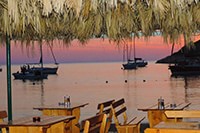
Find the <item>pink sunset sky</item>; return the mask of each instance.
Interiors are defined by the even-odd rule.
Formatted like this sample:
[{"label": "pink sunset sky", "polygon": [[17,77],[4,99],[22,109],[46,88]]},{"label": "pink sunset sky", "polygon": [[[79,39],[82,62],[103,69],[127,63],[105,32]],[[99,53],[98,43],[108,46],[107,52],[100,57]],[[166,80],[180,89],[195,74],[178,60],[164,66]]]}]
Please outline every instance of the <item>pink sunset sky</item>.
[{"label": "pink sunset sky", "polygon": [[[53,46],[53,51],[55,56],[58,63],[66,63],[89,62],[104,62],[119,61],[123,61],[123,47],[122,43],[118,45],[115,43],[111,42],[110,43],[108,39],[92,39],[87,42],[87,43],[83,45],[76,40],[72,41],[70,45],[64,44],[64,42],[62,41],[57,40],[53,41],[54,45]],[[171,44],[168,44],[164,43],[162,37],[158,36],[154,36],[152,37],[151,37],[147,40],[143,38],[140,38],[135,40],[136,44],[136,53],[137,57],[140,57],[148,61],[155,61],[169,55],[171,51]],[[26,45],[22,45],[18,42],[11,42],[11,56],[12,64],[18,64],[31,63],[35,62],[35,63],[39,62],[40,56],[40,52],[39,45],[37,45],[37,42],[33,45],[26,47]],[[44,42],[43,49],[43,59],[44,63],[54,63],[54,61],[49,47]],[[3,45],[1,46],[0,47],[0,64],[5,64],[6,60],[6,50],[4,45]],[[180,39],[179,44],[176,44],[175,51],[179,50],[182,46],[183,42],[183,39]],[[198,40],[199,37],[194,37],[194,41]],[[127,41],[128,45],[130,43],[131,45],[131,41]]]}]

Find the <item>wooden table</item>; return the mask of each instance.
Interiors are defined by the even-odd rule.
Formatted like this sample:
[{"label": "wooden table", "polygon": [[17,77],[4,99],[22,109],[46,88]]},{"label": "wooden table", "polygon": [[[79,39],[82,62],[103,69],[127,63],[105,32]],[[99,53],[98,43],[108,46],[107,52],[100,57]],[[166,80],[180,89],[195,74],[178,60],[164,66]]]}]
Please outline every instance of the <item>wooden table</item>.
[{"label": "wooden table", "polygon": [[74,133],[78,133],[80,132],[80,128],[76,125],[79,123],[80,115],[80,108],[85,106],[89,104],[87,103],[83,104],[75,103],[71,103],[70,106],[58,105],[51,105],[47,106],[35,107],[32,109],[36,109],[42,111],[43,116],[44,115],[53,116],[51,115],[55,116],[62,115],[66,116],[71,115],[75,116],[76,118],[70,122],[71,128],[72,126],[71,132]]},{"label": "wooden table", "polygon": [[176,107],[171,107],[169,103],[165,104],[165,109],[158,109],[158,105],[156,104],[153,105],[145,108],[139,108],[138,110],[147,112],[148,113],[147,116],[148,114],[149,126],[152,127],[153,127],[162,121],[172,121],[172,119],[168,119],[164,113],[164,111],[169,110],[182,110],[189,106],[192,103],[182,103],[176,104]]},{"label": "wooden table", "polygon": [[145,131],[145,133],[200,133],[200,123],[196,122],[175,122],[177,123],[169,122],[162,122],[160,123],[155,126],[151,128],[147,128]]},{"label": "wooden table", "polygon": [[11,121],[13,122],[11,123],[5,122],[1,122],[0,124],[0,128],[8,127],[9,131],[9,133],[66,133],[68,132],[65,127],[66,127],[66,124],[70,122],[73,119],[75,119],[75,116],[40,116],[40,123],[39,121],[33,122],[33,117],[26,117]]}]

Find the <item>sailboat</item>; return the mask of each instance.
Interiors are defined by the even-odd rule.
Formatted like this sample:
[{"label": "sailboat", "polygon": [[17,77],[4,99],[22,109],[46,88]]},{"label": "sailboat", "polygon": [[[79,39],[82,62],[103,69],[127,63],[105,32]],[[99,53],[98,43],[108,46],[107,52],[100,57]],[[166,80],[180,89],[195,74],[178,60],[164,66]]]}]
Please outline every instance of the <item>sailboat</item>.
[{"label": "sailboat", "polygon": [[55,63],[56,66],[54,67],[44,67],[43,62],[43,55],[42,48],[42,44],[40,44],[40,49],[41,55],[39,63],[31,63],[25,64],[27,67],[26,71],[32,72],[35,71],[39,71],[43,73],[44,74],[57,74],[58,67],[58,63],[57,62],[54,54],[53,53],[52,47],[49,45],[52,55],[54,59]]},{"label": "sailboat", "polygon": [[[136,38],[132,37],[131,46],[129,50],[128,45],[126,45],[127,47],[126,46],[127,59],[127,63],[121,64],[123,65],[123,69],[126,70],[136,69],[138,67],[144,67],[149,63],[141,58],[136,58],[135,42],[135,39]],[[131,54],[132,46],[134,46],[134,58],[132,61],[130,58]],[[134,40],[132,39],[134,38]]]},{"label": "sailboat", "polygon": [[53,53],[52,48],[53,47],[49,46],[51,50],[52,54],[54,58],[55,63],[57,66],[55,67],[44,67],[43,64],[43,57],[42,48],[42,44],[40,44],[40,51],[41,55],[39,63],[31,63],[23,64],[25,65],[21,66],[21,70],[19,73],[19,71],[15,73],[11,74],[13,75],[15,79],[19,79],[26,80],[24,79],[32,80],[36,80],[47,79],[49,73],[50,74],[57,74],[58,66],[58,62],[57,64],[55,57]]},{"label": "sailboat", "polygon": [[131,54],[132,44],[130,48],[127,43],[126,45],[125,43],[124,50],[123,58],[125,61],[125,55],[126,53],[127,62],[122,64],[124,70],[130,70],[138,68],[137,67],[137,66],[134,61],[135,60],[131,60],[130,58]]}]

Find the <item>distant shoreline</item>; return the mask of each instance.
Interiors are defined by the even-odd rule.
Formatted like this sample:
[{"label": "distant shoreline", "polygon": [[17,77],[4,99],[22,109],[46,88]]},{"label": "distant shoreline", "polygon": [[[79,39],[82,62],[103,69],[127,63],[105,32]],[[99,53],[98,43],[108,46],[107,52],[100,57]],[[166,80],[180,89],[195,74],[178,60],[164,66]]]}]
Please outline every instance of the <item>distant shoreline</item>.
[{"label": "distant shoreline", "polygon": [[[92,63],[90,64],[95,63],[95,64],[102,63],[117,63],[121,64],[124,62],[122,61],[89,61],[87,62],[61,62],[58,64],[85,64],[83,63],[87,64]],[[10,65],[22,65],[27,63],[13,63]],[[44,65],[56,65],[53,63],[44,63]],[[152,60],[147,62],[151,63],[156,63],[156,61],[154,60]],[[0,66],[4,66],[7,64],[3,63],[1,64],[0,62],[1,65]],[[28,63],[30,63],[29,61]]]}]

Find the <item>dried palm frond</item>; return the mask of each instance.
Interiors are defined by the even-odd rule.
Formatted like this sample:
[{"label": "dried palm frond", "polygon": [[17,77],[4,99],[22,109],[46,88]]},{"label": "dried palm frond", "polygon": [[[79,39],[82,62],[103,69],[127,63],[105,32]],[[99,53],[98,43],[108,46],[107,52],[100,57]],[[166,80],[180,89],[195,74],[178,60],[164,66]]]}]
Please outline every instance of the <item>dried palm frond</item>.
[{"label": "dried palm frond", "polygon": [[192,23],[194,27],[194,31],[192,32],[198,31],[200,29],[199,25],[200,27],[200,4],[197,5],[195,4],[190,5],[193,7],[190,8],[190,12],[192,17],[193,18]]},{"label": "dried palm frond", "polygon": [[43,10],[43,15],[47,16],[51,13],[53,8],[52,7],[51,1],[49,0],[42,0],[42,4],[43,8],[42,6]]},{"label": "dried palm frond", "polygon": [[20,38],[24,40],[38,39],[40,40],[45,39],[50,40],[56,38],[64,39],[69,42],[77,37],[82,43],[93,37],[98,37],[102,35],[105,35],[112,40],[117,41],[128,38],[133,34],[139,37],[138,33],[141,31],[144,36],[147,37],[151,36],[154,31],[158,29],[161,31],[163,36],[166,41],[168,40],[175,42],[178,38],[184,34],[187,42],[189,42],[192,35],[200,30],[200,4],[199,0],[187,0],[189,1],[181,0],[58,0],[0,0],[0,36],[4,36],[7,34],[13,39]]},{"label": "dried palm frond", "polygon": [[148,36],[152,33],[153,27],[153,23],[156,23],[152,21],[155,19],[153,17],[153,12],[152,8],[147,7],[141,3],[140,2],[137,6],[139,20],[142,33],[147,37]]},{"label": "dried palm frond", "polygon": [[52,7],[55,12],[59,14],[63,14],[64,10],[64,8],[65,0],[52,0]]},{"label": "dried palm frond", "polygon": [[3,9],[1,8],[8,10],[8,8],[7,1],[5,0],[0,0],[0,9]]},{"label": "dried palm frond", "polygon": [[92,7],[91,3],[92,5],[91,0],[86,0],[83,2],[83,6],[81,12],[81,16],[84,17],[88,17],[89,14],[91,10],[91,5]]},{"label": "dried palm frond", "polygon": [[65,0],[65,5],[69,8],[73,8],[76,12],[76,13],[79,17],[79,14],[82,8],[82,4],[83,4],[82,0]]},{"label": "dried palm frond", "polygon": [[96,12],[98,8],[98,3],[99,5],[98,0],[92,0],[91,3],[91,9],[95,11]]}]

